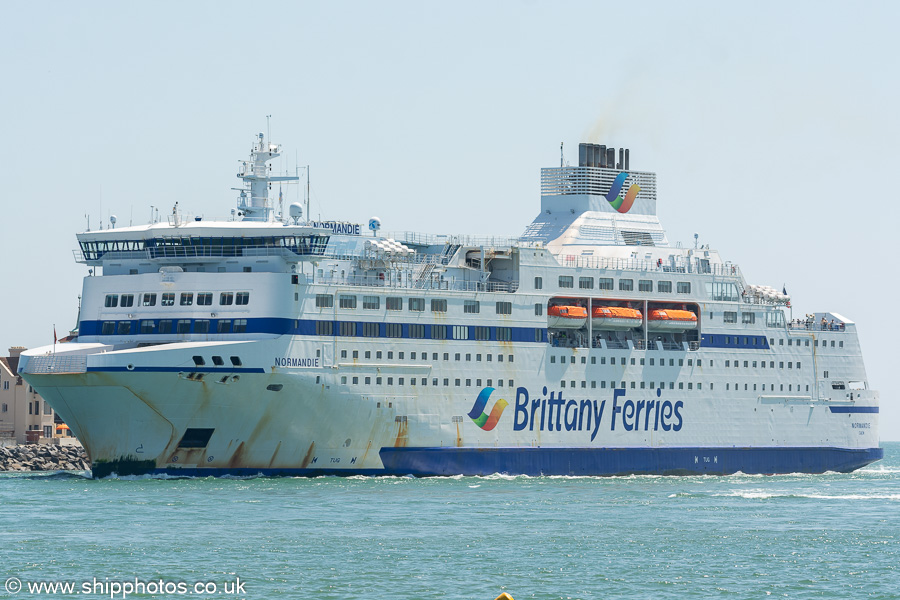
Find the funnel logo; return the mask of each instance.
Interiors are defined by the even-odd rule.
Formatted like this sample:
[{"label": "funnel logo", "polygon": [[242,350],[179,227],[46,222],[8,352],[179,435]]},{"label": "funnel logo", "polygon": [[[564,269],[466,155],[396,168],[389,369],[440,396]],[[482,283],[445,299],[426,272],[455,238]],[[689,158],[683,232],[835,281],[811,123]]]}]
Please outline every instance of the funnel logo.
[{"label": "funnel logo", "polygon": [[484,412],[489,397],[494,390],[492,387],[485,387],[480,392],[471,410],[468,415],[476,425],[486,431],[490,431],[495,428],[504,410],[508,405],[507,401],[503,399],[497,400],[489,415]]},{"label": "funnel logo", "polygon": [[639,186],[635,184],[631,185],[623,199],[620,193],[624,183],[628,176],[628,173],[623,172],[618,174],[611,187],[606,197],[611,206],[620,213],[627,213],[632,206],[636,197],[640,190]]}]

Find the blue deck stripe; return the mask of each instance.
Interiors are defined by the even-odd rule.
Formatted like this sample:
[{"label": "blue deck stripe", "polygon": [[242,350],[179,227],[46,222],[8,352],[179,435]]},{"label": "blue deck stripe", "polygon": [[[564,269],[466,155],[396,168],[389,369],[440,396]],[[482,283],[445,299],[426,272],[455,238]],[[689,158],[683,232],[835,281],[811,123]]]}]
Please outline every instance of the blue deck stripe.
[{"label": "blue deck stripe", "polygon": [[829,410],[833,413],[879,413],[879,407],[875,406],[831,406]]}]

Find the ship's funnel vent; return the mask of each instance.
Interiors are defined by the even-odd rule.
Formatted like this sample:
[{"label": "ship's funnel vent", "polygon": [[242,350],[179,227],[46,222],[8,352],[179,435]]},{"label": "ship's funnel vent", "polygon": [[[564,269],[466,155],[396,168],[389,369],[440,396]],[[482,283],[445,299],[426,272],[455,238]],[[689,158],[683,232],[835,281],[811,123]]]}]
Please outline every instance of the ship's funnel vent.
[{"label": "ship's funnel vent", "polygon": [[627,170],[630,168],[630,154],[628,149],[618,148],[618,163],[616,160],[616,148],[601,144],[579,143],[579,167],[591,167]]}]

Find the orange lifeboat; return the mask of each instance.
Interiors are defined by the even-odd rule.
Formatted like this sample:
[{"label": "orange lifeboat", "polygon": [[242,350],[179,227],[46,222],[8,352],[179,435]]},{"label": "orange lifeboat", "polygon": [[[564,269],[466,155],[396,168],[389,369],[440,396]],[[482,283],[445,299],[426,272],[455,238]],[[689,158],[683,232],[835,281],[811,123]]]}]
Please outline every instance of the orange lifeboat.
[{"label": "orange lifeboat", "polygon": [[636,309],[621,307],[615,307],[599,306],[592,309],[592,328],[596,330],[626,330],[638,327],[642,324],[642,313]]},{"label": "orange lifeboat", "polygon": [[658,331],[683,331],[689,329],[695,329],[697,326],[697,317],[695,313],[687,310],[665,309],[655,309],[648,312],[648,329]]},{"label": "orange lifeboat", "polygon": [[561,328],[578,329],[585,325],[587,318],[587,309],[583,307],[562,305],[556,305],[548,307],[548,326],[551,328]]}]

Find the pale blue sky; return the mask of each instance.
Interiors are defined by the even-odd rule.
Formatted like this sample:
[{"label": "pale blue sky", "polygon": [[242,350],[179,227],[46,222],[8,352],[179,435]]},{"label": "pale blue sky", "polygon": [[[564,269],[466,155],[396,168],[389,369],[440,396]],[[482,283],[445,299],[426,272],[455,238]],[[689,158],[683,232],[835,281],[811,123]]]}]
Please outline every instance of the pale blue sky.
[{"label": "pale blue sky", "polygon": [[892,371],[899,337],[897,259],[889,249],[898,215],[892,182],[899,156],[897,3],[779,2],[452,2],[229,3],[11,2],[4,4],[4,84],[0,93],[0,157],[6,174],[0,244],[4,256],[0,344],[35,346],[52,341],[52,323],[61,333],[73,325],[84,267],[73,262],[74,232],[116,213],[120,225],[146,222],[152,204],[167,212],[176,200],[184,209],[210,217],[228,214],[235,202],[236,168],[271,113],[273,139],[286,147],[286,166],[311,164],[314,216],[362,222],[380,215],[385,230],[518,235],[539,211],[539,168],[558,164],[560,141],[574,163],[579,140],[631,147],[631,168],[658,172],[660,216],[671,240],[691,243],[693,233],[741,266],[750,282],[789,289],[796,314],[831,309],[858,322],[871,385],[882,392],[882,439],[900,439],[900,411]]}]

